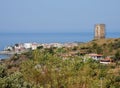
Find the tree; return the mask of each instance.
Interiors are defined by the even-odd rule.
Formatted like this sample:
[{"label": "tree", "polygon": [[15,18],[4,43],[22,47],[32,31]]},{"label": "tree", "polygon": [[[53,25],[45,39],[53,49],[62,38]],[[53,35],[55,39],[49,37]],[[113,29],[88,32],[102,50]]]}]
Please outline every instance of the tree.
[{"label": "tree", "polygon": [[38,46],[37,49],[43,49],[43,46]]},{"label": "tree", "polygon": [[115,54],[115,61],[119,61],[120,59],[120,51],[117,51]]},{"label": "tree", "polygon": [[0,78],[2,78],[6,76],[7,74],[6,68],[5,65],[0,65]]},{"label": "tree", "polygon": [[20,44],[15,44],[16,47],[20,46],[18,45]]}]

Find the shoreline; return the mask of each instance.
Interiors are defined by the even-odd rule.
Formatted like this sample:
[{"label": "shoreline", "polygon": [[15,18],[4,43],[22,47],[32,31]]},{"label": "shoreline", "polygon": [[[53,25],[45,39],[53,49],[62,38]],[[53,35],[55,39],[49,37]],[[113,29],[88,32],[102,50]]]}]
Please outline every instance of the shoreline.
[{"label": "shoreline", "polygon": [[16,52],[10,51],[0,51],[0,55],[14,55],[15,53]]},{"label": "shoreline", "polygon": [[0,57],[0,61],[5,59],[9,59],[12,55],[7,55],[3,54],[3,56],[1,53]]},{"label": "shoreline", "polygon": [[6,51],[0,51],[0,61],[7,59],[9,59],[12,55],[13,57],[14,53],[9,51],[10,52]]}]

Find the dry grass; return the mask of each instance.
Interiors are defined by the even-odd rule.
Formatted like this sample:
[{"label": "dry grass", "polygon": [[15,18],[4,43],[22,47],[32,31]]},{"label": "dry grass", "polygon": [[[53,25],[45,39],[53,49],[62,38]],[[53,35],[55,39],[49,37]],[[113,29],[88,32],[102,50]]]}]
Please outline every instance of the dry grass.
[{"label": "dry grass", "polygon": [[[92,45],[96,44],[102,48],[103,49],[103,53],[105,53],[107,55],[114,55],[119,49],[120,51],[120,48],[116,49],[112,48],[113,47],[112,44],[113,46],[116,42],[120,41],[120,38],[107,38],[105,39],[93,40],[91,41],[80,45],[81,48],[86,47],[88,48],[94,46]],[[113,50],[110,50],[111,49]]]}]

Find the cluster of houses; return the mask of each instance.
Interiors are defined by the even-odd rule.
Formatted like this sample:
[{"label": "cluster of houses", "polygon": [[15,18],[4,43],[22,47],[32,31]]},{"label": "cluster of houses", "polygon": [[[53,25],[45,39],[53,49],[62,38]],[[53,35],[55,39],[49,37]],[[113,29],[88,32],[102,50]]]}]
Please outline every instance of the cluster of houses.
[{"label": "cluster of houses", "polygon": [[109,64],[114,61],[110,58],[112,57],[107,56],[109,57],[105,57],[101,54],[98,54],[92,53],[90,54],[86,54],[85,59],[88,58],[92,58],[94,60],[100,61],[100,63],[105,64]]},{"label": "cluster of houses", "polygon": [[[47,43],[42,44],[34,43],[19,43],[21,44],[16,44],[13,46],[9,46],[4,49],[6,51],[7,51],[22,52],[28,50],[34,50],[38,48],[40,46],[42,46],[44,48],[49,48],[53,47],[60,48],[64,47],[68,48],[72,48],[76,46],[78,46],[78,44],[76,43],[63,43],[65,44],[57,43],[51,43],[47,44]],[[95,60],[100,61],[100,63],[107,64],[109,64],[113,61],[109,58],[111,57],[104,58],[103,55],[99,54],[96,54],[93,53],[89,54],[85,54],[84,58],[83,56],[84,60],[85,60],[89,58],[91,58]],[[71,58],[75,56],[78,56],[78,53],[81,51],[70,51],[72,52],[62,54],[60,55],[63,59],[67,59]]]},{"label": "cluster of houses", "polygon": [[9,46],[4,49],[6,51],[13,51],[17,52],[21,51],[30,50],[28,49],[34,50],[38,48],[40,46],[42,46],[44,48],[49,48],[54,47],[58,48],[67,47],[74,47],[79,45],[76,43],[63,43],[65,44],[57,43],[46,43],[42,44],[34,43],[19,43],[21,44],[16,44],[13,46]]},{"label": "cluster of houses", "polygon": [[34,50],[38,48],[37,47],[40,45],[36,43],[19,43],[21,44],[16,44],[13,46],[9,46],[4,49],[4,51],[12,51],[17,52],[24,51],[30,49]]},{"label": "cluster of houses", "polygon": [[[91,53],[90,54],[86,54],[80,58],[83,58],[84,62],[85,61],[89,59],[92,59],[98,61],[102,64],[109,64],[113,62],[114,61],[110,58],[112,57],[105,57],[101,54]],[[79,56],[77,54],[79,53],[76,51],[74,52],[70,52],[67,54],[63,54],[61,55],[63,59],[63,60],[68,59],[70,59],[71,57],[71,59],[75,57],[73,56]]]}]

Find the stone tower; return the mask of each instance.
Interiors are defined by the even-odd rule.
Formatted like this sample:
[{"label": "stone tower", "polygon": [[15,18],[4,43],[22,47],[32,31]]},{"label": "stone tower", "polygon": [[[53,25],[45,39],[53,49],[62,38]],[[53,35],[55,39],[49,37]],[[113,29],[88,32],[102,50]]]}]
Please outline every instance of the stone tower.
[{"label": "stone tower", "polygon": [[94,39],[104,39],[105,37],[105,24],[96,24],[95,27],[95,32]]}]

